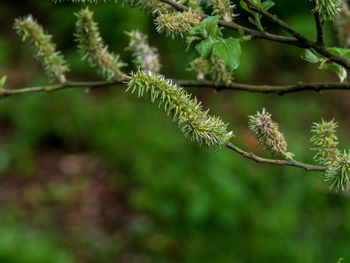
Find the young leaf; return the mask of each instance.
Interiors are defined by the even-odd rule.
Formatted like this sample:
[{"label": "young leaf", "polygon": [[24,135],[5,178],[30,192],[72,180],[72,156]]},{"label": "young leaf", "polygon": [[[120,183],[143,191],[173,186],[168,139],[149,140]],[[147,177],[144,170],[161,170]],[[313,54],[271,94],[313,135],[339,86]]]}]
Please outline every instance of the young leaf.
[{"label": "young leaf", "polygon": [[219,42],[214,43],[213,50],[214,54],[225,62],[228,68],[232,71],[236,69],[239,65],[240,64],[241,48],[239,40],[231,37],[229,38]]}]

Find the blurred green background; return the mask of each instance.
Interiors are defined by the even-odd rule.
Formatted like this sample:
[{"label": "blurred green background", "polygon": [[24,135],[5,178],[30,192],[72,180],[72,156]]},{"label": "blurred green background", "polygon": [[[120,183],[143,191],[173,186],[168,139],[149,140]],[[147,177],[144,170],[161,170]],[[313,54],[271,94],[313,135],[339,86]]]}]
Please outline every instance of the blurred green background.
[{"label": "blurred green background", "polygon": [[[216,151],[198,147],[184,138],[177,128],[155,105],[124,92],[124,86],[94,90],[87,94],[81,90],[70,90],[49,94],[29,94],[0,100],[0,263],[75,263],[220,262],[336,262],[342,257],[350,263],[350,200],[348,194],[337,195],[330,193],[321,173],[309,172],[289,167],[276,167],[254,163],[226,149]],[[342,148],[350,149],[349,92],[307,92],[282,96],[227,91],[217,92],[206,89],[189,89],[214,113],[230,123],[229,127],[237,135],[233,142],[267,157],[247,128],[247,116],[266,107],[278,122],[298,160],[312,162],[309,139],[311,122],[335,117],[340,124],[339,133]],[[76,51],[73,37],[75,13],[83,5],[39,0],[0,0],[0,75],[8,75],[8,89],[48,83],[26,45],[22,45],[12,29],[13,19],[32,13],[54,37],[59,49],[63,51],[71,65],[70,80],[96,80],[100,78],[81,59]],[[123,32],[138,29],[149,35],[151,43],[159,49],[164,73],[168,78],[193,79],[195,74],[187,71],[188,55],[184,50],[186,45],[183,39],[170,40],[155,32],[151,17],[138,10],[129,8],[121,3],[91,5],[108,46],[132,66],[130,54],[125,49],[129,40]],[[242,65],[235,74],[236,81],[252,83],[285,84],[300,81],[336,81],[337,77],[299,59],[301,50],[296,48],[259,40],[243,43]],[[309,1],[281,1],[272,10],[293,26],[311,37],[315,36]],[[334,43],[334,32],[331,26],[326,27],[328,43]],[[246,20],[246,14],[242,12],[238,20]],[[281,32],[265,23],[272,32]],[[224,31],[227,36],[233,33]]]}]

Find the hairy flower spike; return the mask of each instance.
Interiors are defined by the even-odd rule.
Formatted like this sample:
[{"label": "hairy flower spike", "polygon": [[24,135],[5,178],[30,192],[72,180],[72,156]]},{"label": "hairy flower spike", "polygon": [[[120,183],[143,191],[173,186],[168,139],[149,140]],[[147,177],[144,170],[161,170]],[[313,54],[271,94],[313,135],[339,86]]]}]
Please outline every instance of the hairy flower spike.
[{"label": "hairy flower spike", "polygon": [[232,22],[233,16],[233,11],[234,5],[231,5],[230,0],[210,0],[210,2],[213,8],[213,14],[221,16],[224,20],[228,22]]},{"label": "hairy flower spike", "polygon": [[80,51],[83,55],[83,59],[87,60],[91,66],[97,69],[98,73],[108,80],[122,80],[126,78],[126,76],[121,70],[122,67],[127,65],[120,60],[119,56],[109,52],[108,51],[100,34],[97,24],[93,19],[93,13],[87,8],[75,14],[77,18],[76,27],[76,32],[75,36],[78,43],[78,47]]},{"label": "hairy flower spike", "polygon": [[186,137],[200,145],[204,145],[208,147],[220,147],[225,146],[233,135],[232,132],[227,132],[227,125],[219,118],[208,114],[208,111],[203,111],[200,103],[183,89],[174,84],[171,80],[165,80],[163,76],[154,74],[150,72],[146,73],[140,70],[137,72],[132,74],[128,84],[128,88],[132,93],[137,92],[139,97],[146,95],[150,98],[152,102],[158,101],[160,107],[162,104],[168,115],[172,116],[173,120],[177,120],[180,129]]},{"label": "hairy flower spike", "polygon": [[323,22],[332,21],[338,16],[341,11],[340,4],[341,6],[342,0],[315,0],[315,7],[313,10],[313,12],[318,12],[322,21]]},{"label": "hairy flower spike", "polygon": [[287,159],[292,159],[293,154],[287,151],[287,143],[283,135],[279,130],[278,124],[271,119],[271,116],[264,108],[261,113],[257,111],[257,114],[253,116],[249,116],[249,127],[257,137],[259,141],[264,144],[264,149],[272,152],[273,153],[281,154],[283,156]]},{"label": "hairy flower spike", "polygon": [[156,48],[152,47],[148,44],[148,39],[147,35],[143,34],[137,30],[125,33],[130,37],[129,45],[127,49],[131,51],[133,56],[135,59],[134,61],[136,65],[138,65],[142,70],[157,73],[160,71],[161,66],[159,60],[158,50]]},{"label": "hairy flower spike", "polygon": [[168,13],[160,14],[154,21],[158,32],[162,33],[166,33],[167,36],[171,36],[173,37],[179,35],[182,37],[189,30],[194,26],[199,24],[201,20],[201,15],[196,12],[190,10],[185,12],[180,12]]},{"label": "hairy flower spike", "polygon": [[45,71],[51,80],[56,79],[63,84],[66,80],[65,73],[70,70],[68,64],[61,53],[56,50],[56,45],[52,41],[52,36],[45,33],[44,30],[31,15],[30,15],[25,18],[17,19],[15,21],[14,28],[19,36],[25,41],[29,43],[37,60],[42,64]]},{"label": "hairy flower spike", "polygon": [[338,144],[338,139],[336,135],[336,128],[338,127],[337,123],[333,120],[327,122],[323,120],[319,123],[314,123],[311,129],[313,135],[310,140],[312,142],[313,146],[312,150],[316,152],[314,159],[319,164],[328,166],[332,164],[341,153],[337,148]]},{"label": "hairy flower spike", "polygon": [[345,153],[338,155],[332,165],[331,164],[326,172],[326,179],[324,179],[328,182],[330,189],[330,190],[338,192],[339,191],[349,191],[350,189],[350,152],[343,151]]}]

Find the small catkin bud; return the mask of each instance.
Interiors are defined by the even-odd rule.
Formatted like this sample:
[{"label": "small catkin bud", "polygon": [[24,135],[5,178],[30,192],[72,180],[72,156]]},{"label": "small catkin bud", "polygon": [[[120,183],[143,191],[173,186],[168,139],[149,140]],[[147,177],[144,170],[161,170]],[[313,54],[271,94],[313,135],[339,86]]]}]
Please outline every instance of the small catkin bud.
[{"label": "small catkin bud", "polygon": [[341,153],[337,148],[338,144],[338,139],[336,135],[336,128],[338,127],[337,123],[333,120],[327,122],[323,120],[319,123],[313,123],[311,130],[313,135],[310,140],[314,146],[310,149],[316,152],[314,159],[318,164],[327,166],[332,164]]},{"label": "small catkin bud", "polygon": [[228,69],[225,62],[221,59],[213,54],[212,54],[209,60],[209,72],[211,79],[218,83],[221,82],[223,82],[228,85],[232,82],[233,77],[232,74]]},{"label": "small catkin bud", "polygon": [[330,188],[330,190],[338,192],[339,191],[349,191],[350,189],[350,152],[348,152],[344,151],[344,153],[337,156],[334,162],[331,164],[326,172],[325,179],[328,183]]},{"label": "small catkin bud", "polygon": [[313,12],[318,12],[320,16],[321,21],[323,22],[332,21],[338,16],[341,11],[340,4],[341,6],[342,0],[315,0],[315,7],[313,10]]},{"label": "small catkin bud", "polygon": [[159,60],[158,50],[156,48],[152,47],[148,44],[148,39],[147,35],[143,34],[137,30],[125,33],[130,37],[129,45],[127,49],[132,52],[133,57],[135,58],[134,63],[138,66],[145,71],[150,71],[156,73],[160,71],[161,66]]},{"label": "small catkin bud", "polygon": [[209,71],[209,64],[207,60],[202,57],[199,57],[192,61],[189,66],[189,71],[193,71],[196,72],[197,76],[197,80],[204,80],[206,75]]},{"label": "small catkin bud", "polygon": [[168,36],[172,36],[173,37],[179,35],[182,37],[189,30],[194,26],[199,24],[201,20],[201,15],[191,10],[185,12],[180,12],[168,13],[160,14],[154,21],[156,26],[157,32],[164,33]]},{"label": "small catkin bud", "polygon": [[233,134],[227,131],[227,125],[220,118],[209,115],[208,111],[203,111],[200,103],[183,89],[179,87],[170,80],[166,80],[163,76],[155,74],[151,72],[146,73],[140,70],[135,73],[132,73],[128,84],[128,88],[132,93],[137,92],[139,97],[146,96],[153,102],[157,101],[159,106],[163,106],[167,114],[172,116],[173,120],[177,120],[180,129],[186,137],[200,145],[203,145],[209,147],[219,147],[226,146]]},{"label": "small catkin bud", "polygon": [[283,135],[279,130],[279,125],[271,119],[271,116],[264,108],[261,113],[257,111],[257,114],[253,116],[249,116],[249,127],[257,137],[259,141],[264,144],[264,149],[269,151],[273,153],[281,154],[283,156],[287,159],[291,159],[294,155],[287,151],[287,143]]},{"label": "small catkin bud", "polygon": [[66,81],[65,73],[70,70],[68,64],[61,53],[56,50],[56,45],[52,41],[52,36],[44,32],[44,30],[31,15],[30,15],[25,18],[16,19],[15,21],[14,28],[22,39],[24,41],[28,42],[32,49],[34,56],[42,65],[46,73],[51,80],[55,79],[62,83]]},{"label": "small catkin bud", "polygon": [[87,8],[75,14],[77,18],[76,27],[76,40],[78,43],[78,47],[79,51],[83,54],[83,59],[88,61],[91,66],[97,69],[98,73],[107,80],[123,80],[127,77],[121,70],[122,67],[127,65],[121,61],[119,56],[109,52],[108,51],[100,34],[97,24],[93,19],[93,13]]},{"label": "small catkin bud", "polygon": [[233,11],[234,5],[231,5],[230,0],[210,0],[210,2],[213,8],[213,13],[214,15],[218,15],[228,22],[232,22],[233,16]]}]

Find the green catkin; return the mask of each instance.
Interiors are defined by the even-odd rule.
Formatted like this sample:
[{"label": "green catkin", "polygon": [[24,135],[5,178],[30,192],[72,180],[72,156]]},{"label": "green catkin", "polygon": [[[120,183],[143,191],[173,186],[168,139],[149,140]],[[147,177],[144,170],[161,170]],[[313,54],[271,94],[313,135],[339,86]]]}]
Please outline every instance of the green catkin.
[{"label": "green catkin", "polygon": [[156,48],[152,47],[148,44],[148,39],[147,35],[143,34],[137,30],[133,30],[133,31],[125,33],[130,37],[129,45],[127,50],[131,51],[134,58],[134,63],[142,69],[142,70],[157,73],[160,71],[161,66],[159,60],[158,50]]},{"label": "green catkin", "polygon": [[338,127],[337,123],[333,120],[327,122],[323,120],[318,123],[313,123],[311,130],[313,135],[310,140],[313,145],[314,146],[310,149],[316,152],[314,159],[318,164],[327,166],[332,164],[341,154],[337,147],[338,145],[338,139],[336,135],[336,128]]},{"label": "green catkin", "polygon": [[152,102],[158,101],[159,106],[162,106],[168,115],[172,116],[173,120],[177,120],[180,129],[186,137],[200,145],[216,148],[226,146],[233,134],[227,131],[227,125],[220,118],[209,115],[209,111],[203,111],[201,104],[196,98],[192,98],[185,90],[179,87],[170,80],[166,80],[163,76],[155,74],[151,72],[146,73],[140,70],[135,73],[132,73],[129,81],[127,90],[133,93],[137,93],[139,97],[146,96],[150,98]]},{"label": "green catkin", "polygon": [[20,18],[15,20],[14,28],[23,41],[28,42],[32,49],[34,56],[42,65],[47,75],[48,75],[51,81],[55,79],[62,83],[66,82],[65,73],[69,71],[69,67],[61,52],[56,50],[56,45],[52,41],[52,36],[44,32],[44,30],[31,15],[30,15],[25,18]]},{"label": "green catkin", "polygon": [[329,166],[325,176],[326,177],[325,181],[329,184],[330,190],[337,192],[342,191],[349,191],[350,189],[350,152],[348,152],[344,151],[343,153],[338,155],[333,163]]},{"label": "green catkin", "polygon": [[318,12],[320,16],[321,21],[323,22],[332,21],[338,16],[341,11],[340,5],[341,7],[342,0],[315,0],[315,7],[313,10],[313,12]]},{"label": "green catkin", "polygon": [[76,27],[76,32],[75,36],[78,43],[78,47],[79,51],[83,54],[83,59],[88,61],[91,66],[96,69],[99,74],[106,80],[123,80],[127,77],[121,70],[126,64],[121,61],[119,56],[109,52],[108,51],[100,34],[97,24],[93,19],[93,13],[87,8],[75,14],[77,18]]},{"label": "green catkin", "polygon": [[214,15],[218,15],[228,22],[232,22],[233,16],[233,11],[234,5],[231,5],[230,0],[210,0],[210,2],[213,8],[213,13]]},{"label": "green catkin", "polygon": [[273,153],[280,154],[289,160],[295,155],[287,151],[287,143],[283,134],[279,130],[279,125],[271,119],[271,114],[267,112],[264,108],[261,113],[258,112],[254,115],[249,116],[249,127],[257,137],[259,141],[264,144],[264,150],[267,150]]},{"label": "green catkin", "polygon": [[201,15],[196,12],[191,10],[184,12],[164,13],[159,15],[154,21],[157,31],[161,33],[165,33],[167,37],[168,36],[174,37],[179,35],[183,37],[185,33],[193,27],[199,24],[201,20]]}]

